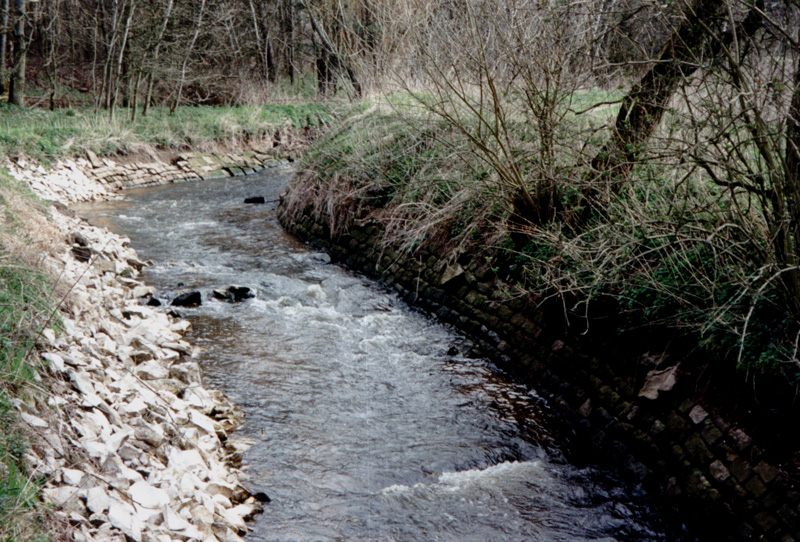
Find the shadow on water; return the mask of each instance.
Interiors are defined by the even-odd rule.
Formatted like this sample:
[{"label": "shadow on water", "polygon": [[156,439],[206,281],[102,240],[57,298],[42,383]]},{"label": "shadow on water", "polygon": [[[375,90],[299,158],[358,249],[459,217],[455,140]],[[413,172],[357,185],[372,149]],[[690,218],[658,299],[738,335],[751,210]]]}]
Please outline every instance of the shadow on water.
[{"label": "shadow on water", "polygon": [[[502,376],[489,361],[450,353],[464,344],[458,335],[405,306],[391,291],[329,263],[327,256],[312,251],[285,233],[276,221],[274,205],[244,205],[244,198],[256,195],[275,201],[293,172],[283,167],[250,177],[128,191],[125,201],[101,203],[77,209],[93,222],[130,237],[141,257],[154,262],[143,276],[165,300],[188,288],[203,291],[203,306],[185,311],[194,326],[191,339],[204,349],[200,359],[207,382],[229,394],[246,411],[247,419],[239,433],[253,443],[244,460],[253,485],[264,489],[273,500],[253,525],[250,541],[395,540],[491,541],[500,540],[583,541],[679,541],[655,506],[638,493],[632,494],[609,473],[566,463],[547,424],[547,405],[533,392]],[[243,284],[257,290],[257,297],[236,305],[209,299],[211,289]]]}]

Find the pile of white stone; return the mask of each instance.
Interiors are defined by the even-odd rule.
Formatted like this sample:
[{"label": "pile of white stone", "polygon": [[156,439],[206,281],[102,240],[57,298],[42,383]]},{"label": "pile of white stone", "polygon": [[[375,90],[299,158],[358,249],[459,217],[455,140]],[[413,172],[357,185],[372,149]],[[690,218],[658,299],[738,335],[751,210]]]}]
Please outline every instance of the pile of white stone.
[{"label": "pile of white stone", "polygon": [[13,177],[28,184],[36,193],[44,199],[69,203],[109,199],[117,197],[115,191],[98,180],[89,177],[86,173],[92,167],[90,162],[82,158],[71,160],[59,161],[52,166],[49,171],[44,169],[41,165],[31,163],[23,158],[19,158],[13,161],[6,158],[1,165],[8,170]]},{"label": "pile of white stone", "polygon": [[[146,306],[141,300],[154,291],[136,279],[142,266],[127,240],[52,209],[53,222],[65,240],[62,253],[50,262],[59,277],[62,295],[69,289],[59,315],[61,334],[47,329],[39,341],[47,373],[41,385],[49,390],[45,404],[31,405],[21,402],[17,405],[32,437],[28,458],[35,477],[45,482],[43,493],[65,525],[70,524],[76,541],[239,541],[247,529],[245,521],[261,508],[241,483],[244,475],[234,467],[246,446],[227,438],[227,433],[241,422],[241,412],[220,393],[203,388],[198,364],[192,360],[192,346],[180,337],[190,324],[167,314],[163,309]],[[53,178],[49,176],[31,184],[37,192]]]}]

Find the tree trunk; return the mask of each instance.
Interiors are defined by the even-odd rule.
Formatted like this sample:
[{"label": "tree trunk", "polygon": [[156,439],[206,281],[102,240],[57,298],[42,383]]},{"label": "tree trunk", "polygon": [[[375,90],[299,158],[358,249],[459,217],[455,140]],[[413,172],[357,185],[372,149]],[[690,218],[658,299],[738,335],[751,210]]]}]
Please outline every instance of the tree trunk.
[{"label": "tree trunk", "polygon": [[328,96],[331,89],[333,77],[333,72],[330,55],[324,47],[314,47],[317,51],[315,63],[317,82],[317,91],[320,96]]},{"label": "tree trunk", "polygon": [[[123,80],[124,71],[127,67],[125,54],[128,42],[128,38],[133,18],[136,8],[135,2],[131,1],[129,7],[128,15],[126,19],[122,37],[116,62],[116,67],[113,73],[113,81],[111,87],[110,116],[113,121],[119,93],[120,84]],[[125,95],[122,99],[126,99]]]},{"label": "tree trunk", "polygon": [[697,0],[686,11],[682,24],[675,30],[655,63],[625,97],[616,119],[613,135],[591,162],[594,171],[593,182],[601,179],[622,180],[628,177],[648,140],[661,120],[669,99],[681,84],[702,65],[701,60],[709,50],[713,37],[706,29],[725,11],[727,6],[726,0]]},{"label": "tree trunk", "polygon": [[138,101],[143,74],[143,71],[140,69],[137,73],[135,82],[133,86],[132,95],[132,101],[130,111],[130,118],[131,122],[135,122],[137,113]]},{"label": "tree trunk", "polygon": [[290,78],[290,84],[294,85],[295,81],[294,48],[294,24],[295,12],[294,5],[292,0],[280,0],[280,10],[279,8],[282,49],[283,63],[284,74]]},{"label": "tree trunk", "polygon": [[8,26],[9,16],[9,0],[2,0],[2,4],[0,4],[0,93],[4,93],[7,89],[7,72],[6,68],[7,60],[7,52],[8,44],[7,37],[9,30]]},{"label": "tree trunk", "polygon": [[15,0],[14,7],[14,14],[12,38],[12,42],[14,49],[14,53],[13,57],[14,61],[9,89],[9,103],[19,106],[24,106],[24,100],[27,47],[25,38],[26,8],[26,4],[25,0]]},{"label": "tree trunk", "polygon": [[201,0],[198,15],[194,32],[182,64],[179,84],[175,99],[169,113],[174,114],[180,103],[183,88],[185,80],[185,74],[187,65],[193,49],[201,29],[206,0]]},{"label": "tree trunk", "polygon": [[[173,0],[168,0],[165,10],[158,36],[156,40],[153,56],[153,63],[156,64],[159,58],[160,49],[171,14],[171,12],[173,5]],[[154,79],[152,71],[151,69],[147,77],[147,88],[143,106],[142,116],[146,116],[149,110],[151,103],[154,84]]]},{"label": "tree trunk", "polygon": [[259,59],[263,70],[264,80],[269,82],[267,55],[267,50],[268,34],[266,34],[262,42],[259,19],[264,17],[263,16],[259,17],[253,0],[250,0],[249,3],[256,43],[256,50],[259,51]]},{"label": "tree trunk", "polygon": [[[786,143],[786,167],[783,191],[783,205],[773,209],[773,213],[779,222],[775,242],[779,259],[778,265],[790,269],[782,276],[784,285],[789,295],[795,316],[800,317],[800,270],[796,269],[799,263],[798,258],[800,251],[800,60],[798,60],[795,73],[794,84],[794,90],[787,120]],[[784,211],[781,207],[789,207]]]},{"label": "tree trunk", "polygon": [[58,88],[58,63],[59,59],[58,40],[61,33],[61,22],[60,18],[61,0],[53,0],[44,7],[42,18],[42,22],[47,24],[40,24],[40,31],[42,35],[42,52],[44,62],[43,67],[50,84],[49,101],[49,108],[52,112],[56,107],[56,99]]},{"label": "tree trunk", "polygon": [[324,31],[317,21],[312,11],[302,2],[308,13],[312,28],[315,33],[319,38],[321,43],[321,53],[317,58],[317,71],[319,76],[321,67],[325,76],[324,82],[318,79],[318,88],[322,89],[322,85],[328,87],[335,84],[335,78],[336,72],[343,68],[353,87],[356,97],[362,97],[362,87],[355,71],[349,62],[344,59],[337,51],[326,35]]},{"label": "tree trunk", "polygon": [[277,80],[277,71],[272,45],[272,41],[268,32],[265,39],[265,52],[267,68],[267,79],[270,84],[274,84]]}]

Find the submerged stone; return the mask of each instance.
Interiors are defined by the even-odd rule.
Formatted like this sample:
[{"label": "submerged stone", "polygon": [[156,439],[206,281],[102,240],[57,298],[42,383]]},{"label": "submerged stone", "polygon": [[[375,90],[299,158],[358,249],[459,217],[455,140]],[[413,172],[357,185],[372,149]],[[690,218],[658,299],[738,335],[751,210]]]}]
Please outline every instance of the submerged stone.
[{"label": "submerged stone", "polygon": [[250,287],[233,285],[228,288],[227,291],[229,293],[233,296],[234,301],[240,301],[251,298],[256,297]]},{"label": "submerged stone", "polygon": [[172,301],[170,305],[180,307],[196,307],[202,305],[202,297],[200,291],[191,291],[179,295],[174,299]]},{"label": "submerged stone", "polygon": [[254,298],[255,294],[251,288],[245,286],[231,285],[226,290],[216,289],[212,291],[212,297],[216,299],[232,303],[239,302],[250,298]]}]

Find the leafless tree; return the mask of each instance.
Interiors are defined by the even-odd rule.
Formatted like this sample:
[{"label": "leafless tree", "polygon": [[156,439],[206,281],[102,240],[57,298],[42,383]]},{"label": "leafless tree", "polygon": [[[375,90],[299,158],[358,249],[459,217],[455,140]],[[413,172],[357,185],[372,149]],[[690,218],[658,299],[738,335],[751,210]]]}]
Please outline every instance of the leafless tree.
[{"label": "leafless tree", "polygon": [[205,10],[206,0],[201,0],[200,6],[197,13],[196,24],[195,24],[191,39],[187,47],[181,66],[177,92],[171,107],[170,112],[174,114],[181,101],[182,93],[186,77],[186,71],[187,65],[190,59],[196,42],[202,27],[203,17]]},{"label": "leafless tree", "polygon": [[[174,1],[172,0],[167,0],[152,47],[153,51],[152,56],[152,62],[153,66],[158,64],[166,30],[169,24]],[[147,115],[153,97],[154,81],[154,67],[151,67],[148,71],[147,78],[147,87],[143,107],[142,115]]]},{"label": "leafless tree", "polygon": [[20,106],[24,106],[25,92],[26,72],[27,52],[29,44],[26,38],[27,9],[27,4],[26,0],[14,0],[14,8],[12,12],[13,16],[11,20],[12,27],[13,65],[9,88],[9,103]]},{"label": "leafless tree", "polygon": [[0,4],[0,93],[4,93],[7,89],[7,74],[6,70],[8,42],[7,37],[8,33],[9,11],[9,0],[3,0]]}]

